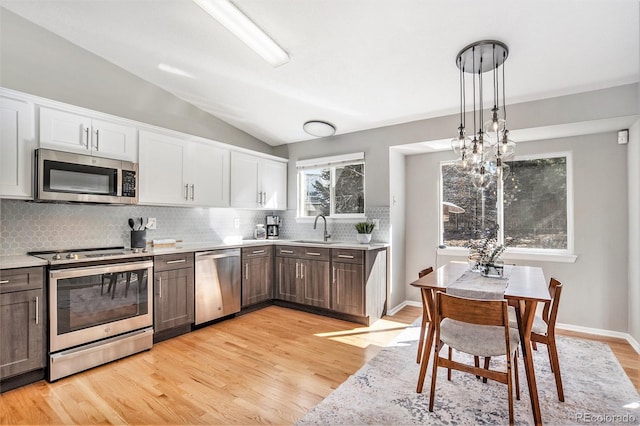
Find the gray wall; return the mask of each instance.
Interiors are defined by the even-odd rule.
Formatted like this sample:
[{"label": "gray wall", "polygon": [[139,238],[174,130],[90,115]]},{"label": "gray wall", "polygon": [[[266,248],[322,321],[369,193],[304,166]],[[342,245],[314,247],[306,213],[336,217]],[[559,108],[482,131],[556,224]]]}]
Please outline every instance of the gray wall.
[{"label": "gray wall", "polygon": [[[405,156],[392,148],[389,152],[390,186],[390,211],[391,227],[390,231],[391,237],[391,283],[403,283],[407,282],[405,274],[406,240],[406,229],[405,225],[406,213],[406,165]],[[400,285],[390,286],[388,305],[391,308],[396,307],[406,300],[406,290],[404,286]]]},{"label": "gray wall", "polygon": [[0,7],[0,85],[4,87],[118,116],[183,132],[270,154],[274,151],[271,146],[184,101],[113,64],[20,17],[5,9]]},{"label": "gray wall", "polygon": [[[564,263],[521,261],[517,263],[543,267],[546,278],[555,277],[564,284],[558,322],[586,327],[624,332],[629,331],[629,319],[627,311],[629,293],[628,278],[628,257],[627,146],[617,144],[617,132],[517,144],[517,155],[531,155],[541,153],[571,151],[573,160],[575,253],[579,256],[575,263]],[[425,265],[425,257],[435,260],[435,249],[439,242],[438,230],[439,200],[438,184],[440,162],[451,158],[451,153],[438,153],[412,156],[407,158],[407,213],[406,228],[414,231],[406,234],[407,253],[406,262],[408,275],[413,276]],[[419,293],[412,288],[407,288],[407,298],[419,301]],[[437,261],[441,264],[455,258],[439,255]]]},{"label": "gray wall", "polygon": [[640,342],[640,192],[639,188],[640,182],[640,120],[630,128],[630,138],[628,146],[628,191],[629,213],[628,221],[629,239],[629,255],[628,260],[629,274],[628,278],[629,282],[629,332],[636,342]]}]

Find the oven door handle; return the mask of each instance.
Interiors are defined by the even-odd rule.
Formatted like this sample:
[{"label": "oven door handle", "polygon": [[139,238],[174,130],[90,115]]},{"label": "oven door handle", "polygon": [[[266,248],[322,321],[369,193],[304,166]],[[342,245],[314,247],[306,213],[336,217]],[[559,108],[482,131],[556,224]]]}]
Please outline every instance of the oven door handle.
[{"label": "oven door handle", "polygon": [[153,261],[149,260],[148,261],[136,262],[126,262],[86,267],[80,267],[65,269],[53,270],[49,272],[49,276],[56,279],[78,277],[92,275],[96,275],[108,273],[118,273],[151,268],[153,267]]}]

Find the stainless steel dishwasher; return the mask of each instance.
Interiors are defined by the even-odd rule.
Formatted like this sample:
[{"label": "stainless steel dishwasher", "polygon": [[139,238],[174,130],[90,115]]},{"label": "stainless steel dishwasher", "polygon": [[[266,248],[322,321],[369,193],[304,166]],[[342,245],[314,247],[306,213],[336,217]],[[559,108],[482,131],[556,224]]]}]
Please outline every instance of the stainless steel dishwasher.
[{"label": "stainless steel dishwasher", "polygon": [[199,324],[241,311],[241,267],[240,248],[236,249],[226,249],[203,252],[196,252],[195,257],[195,325]]}]

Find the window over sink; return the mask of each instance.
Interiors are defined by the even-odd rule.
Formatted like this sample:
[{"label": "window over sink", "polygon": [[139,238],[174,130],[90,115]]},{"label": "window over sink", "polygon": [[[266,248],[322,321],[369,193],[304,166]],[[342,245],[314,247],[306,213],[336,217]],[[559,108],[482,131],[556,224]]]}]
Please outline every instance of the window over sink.
[{"label": "window over sink", "polygon": [[350,154],[298,161],[296,164],[298,177],[298,218],[314,217],[320,214],[333,218],[364,218],[365,206],[365,172],[364,153]]},{"label": "window over sink", "polygon": [[571,253],[573,249],[571,157],[570,153],[557,153],[534,157],[520,157],[508,162],[510,173],[503,179],[496,179],[485,191],[474,188],[468,173],[461,172],[450,162],[441,164],[441,208],[440,213],[441,243],[448,247],[464,247],[469,240],[483,238],[488,230],[498,229],[496,236],[500,244],[510,241],[509,251],[513,253],[541,252],[562,254]]}]

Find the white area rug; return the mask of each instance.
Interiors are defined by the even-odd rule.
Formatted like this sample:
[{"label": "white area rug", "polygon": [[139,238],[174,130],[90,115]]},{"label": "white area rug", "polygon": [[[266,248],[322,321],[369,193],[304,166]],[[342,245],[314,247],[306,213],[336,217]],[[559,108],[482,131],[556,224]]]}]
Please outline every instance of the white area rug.
[{"label": "white area rug", "polygon": [[[420,365],[415,362],[419,327],[413,326],[402,332],[393,344],[383,350],[299,421],[297,425],[365,425],[452,424],[459,425],[508,424],[507,386],[490,380],[485,383],[466,373],[452,371],[452,381],[447,381],[445,369],[439,368],[436,392],[434,412],[428,412],[430,382],[432,366],[430,362],[422,395],[415,392]],[[546,345],[538,345],[538,351],[533,352],[543,424],[555,425],[594,424],[640,424],[640,397],[608,346],[602,343],[558,336],[559,361],[564,385],[565,402],[558,401],[554,377],[550,370]],[[519,364],[521,400],[514,400],[515,424],[534,424],[523,364],[520,357]],[[491,368],[502,368],[505,362],[504,357],[492,361]],[[454,352],[454,359],[464,360],[466,355]],[[446,348],[440,353],[446,356]]]}]

